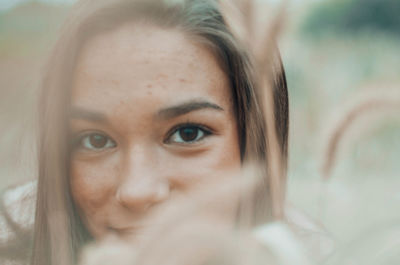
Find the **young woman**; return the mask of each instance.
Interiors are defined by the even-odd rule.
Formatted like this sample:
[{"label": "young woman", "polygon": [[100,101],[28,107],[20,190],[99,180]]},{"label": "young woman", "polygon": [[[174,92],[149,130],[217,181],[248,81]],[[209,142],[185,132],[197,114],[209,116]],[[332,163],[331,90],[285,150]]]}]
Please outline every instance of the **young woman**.
[{"label": "young woman", "polygon": [[[100,239],[110,233],[120,236],[138,233],[149,221],[152,215],[166,201],[175,196],[184,196],[197,184],[239,171],[245,161],[261,162],[268,167],[265,134],[266,127],[260,94],[252,77],[254,71],[245,51],[231,33],[221,14],[216,0],[188,0],[182,1],[136,0],[80,1],[72,13],[53,52],[44,81],[40,102],[39,125],[40,129],[38,182],[27,188],[32,191],[25,201],[36,199],[34,229],[28,225],[22,226],[10,216],[10,206],[5,207],[4,215],[15,236],[15,246],[22,242],[32,251],[24,253],[34,265],[69,264],[75,260],[80,249],[87,241]],[[282,167],[286,169],[288,126],[288,96],[283,69],[277,51],[268,69],[274,74],[273,83],[274,113],[277,138],[279,143]],[[270,178],[267,173],[250,198],[252,206],[252,221],[254,225],[273,219],[272,207],[282,208],[283,201],[272,199]],[[19,215],[28,215],[26,210],[19,209]],[[12,245],[7,238],[8,248]]]}]

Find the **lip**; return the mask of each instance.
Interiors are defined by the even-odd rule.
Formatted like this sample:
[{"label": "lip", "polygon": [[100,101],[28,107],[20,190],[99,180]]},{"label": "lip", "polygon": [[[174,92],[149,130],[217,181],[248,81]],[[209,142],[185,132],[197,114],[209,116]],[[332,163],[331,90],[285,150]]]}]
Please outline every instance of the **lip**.
[{"label": "lip", "polygon": [[147,231],[145,226],[107,226],[108,230],[120,236],[133,236],[131,235],[139,236],[145,233],[145,231]]},{"label": "lip", "polygon": [[109,226],[108,229],[119,234],[128,234],[128,233],[130,234],[138,230],[138,228],[134,227],[113,227]]},{"label": "lip", "polygon": [[126,227],[108,227],[109,231],[110,232],[119,238],[123,240],[127,240],[131,243],[135,243],[135,244],[147,238],[153,234],[150,231],[143,227],[136,227],[128,226]]}]

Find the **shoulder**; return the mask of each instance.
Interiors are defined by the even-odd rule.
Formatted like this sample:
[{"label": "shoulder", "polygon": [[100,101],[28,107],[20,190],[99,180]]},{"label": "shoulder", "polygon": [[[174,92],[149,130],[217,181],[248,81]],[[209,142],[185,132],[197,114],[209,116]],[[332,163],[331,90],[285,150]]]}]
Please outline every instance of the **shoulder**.
[{"label": "shoulder", "polygon": [[22,253],[22,251],[26,252],[28,246],[29,248],[32,238],[32,230],[34,221],[36,197],[36,190],[37,186],[36,181],[30,181],[23,184],[7,189],[1,193],[0,204],[0,246],[1,250],[0,257],[0,264],[22,264],[18,253]]}]

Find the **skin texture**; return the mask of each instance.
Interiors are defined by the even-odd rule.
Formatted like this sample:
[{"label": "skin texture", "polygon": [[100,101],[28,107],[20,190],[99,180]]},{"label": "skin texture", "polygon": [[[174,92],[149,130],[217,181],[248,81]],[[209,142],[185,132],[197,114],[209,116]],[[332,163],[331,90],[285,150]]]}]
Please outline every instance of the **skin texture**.
[{"label": "skin texture", "polygon": [[98,239],[111,232],[120,235],[136,233],[149,224],[152,215],[166,202],[175,196],[185,196],[195,187],[240,169],[240,156],[236,123],[233,111],[229,81],[212,53],[205,46],[198,44],[180,31],[172,29],[163,29],[149,25],[126,24],[116,30],[98,35],[86,43],[78,60],[72,92],[72,109],[70,123],[73,147],[71,158],[71,193],[83,219],[93,236]]}]

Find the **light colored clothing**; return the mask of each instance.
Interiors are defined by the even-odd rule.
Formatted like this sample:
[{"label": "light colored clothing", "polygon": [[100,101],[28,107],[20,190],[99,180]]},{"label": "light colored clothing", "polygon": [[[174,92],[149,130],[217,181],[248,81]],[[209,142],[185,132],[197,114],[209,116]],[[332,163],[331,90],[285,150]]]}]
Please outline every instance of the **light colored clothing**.
[{"label": "light colored clothing", "polygon": [[34,221],[36,197],[36,181],[32,181],[9,189],[2,193],[0,215],[0,247],[1,251],[0,256],[0,264],[5,265],[19,265],[26,264],[26,259],[28,256],[30,244],[29,239],[32,238],[32,229]]}]

